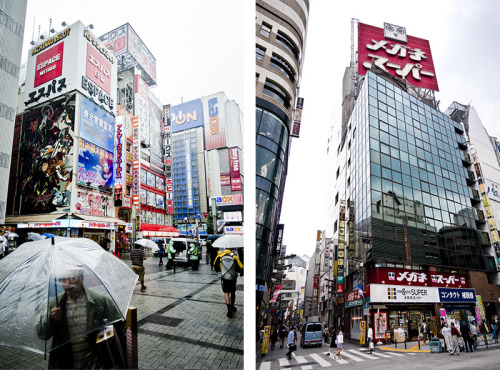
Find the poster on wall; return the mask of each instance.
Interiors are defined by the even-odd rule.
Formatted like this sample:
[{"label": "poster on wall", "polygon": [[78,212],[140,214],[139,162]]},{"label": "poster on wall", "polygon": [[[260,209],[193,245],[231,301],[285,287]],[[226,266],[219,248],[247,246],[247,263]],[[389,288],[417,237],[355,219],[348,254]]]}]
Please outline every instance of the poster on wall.
[{"label": "poster on wall", "polygon": [[159,208],[164,209],[165,204],[164,203],[164,196],[157,194],[156,195],[156,207]]},{"label": "poster on wall", "polygon": [[140,182],[144,184],[147,184],[147,171],[143,169],[141,169],[140,172]]},{"label": "poster on wall", "polygon": [[155,177],[156,177],[153,173],[145,171],[147,175],[147,185],[152,187],[156,187],[155,181]]},{"label": "poster on wall", "polygon": [[165,190],[164,179],[158,176],[156,176],[156,188],[159,190],[163,191]]},{"label": "poster on wall", "polygon": [[82,139],[80,139],[79,147],[78,168],[78,177],[77,184],[98,189],[102,191],[112,191],[113,183],[113,153],[105,150],[97,146]]},{"label": "poster on wall", "polygon": [[147,191],[144,189],[140,189],[140,203],[143,204],[147,204]]},{"label": "poster on wall", "polygon": [[19,175],[18,182],[20,186],[16,200],[16,209],[20,209],[19,214],[49,213],[57,211],[69,211],[70,203],[70,193],[72,177],[74,145],[75,136],[74,129],[76,94],[55,101],[49,102],[40,107],[26,112],[23,116],[21,140],[21,146],[19,152]]},{"label": "poster on wall", "polygon": [[104,194],[94,191],[79,188],[77,191],[77,201],[75,205],[75,213],[90,215],[101,216],[107,217],[112,216],[112,196],[109,194]]},{"label": "poster on wall", "polygon": [[80,122],[80,137],[85,140],[94,144],[110,152],[112,152],[114,148],[114,117],[105,110],[82,95],[81,101]]},{"label": "poster on wall", "polygon": [[381,339],[385,340],[385,331],[388,330],[387,311],[376,310],[378,311],[374,312],[373,313],[373,318],[372,322],[374,323],[374,338],[377,339]]},{"label": "poster on wall", "polygon": [[156,194],[151,192],[147,191],[147,205],[154,207],[156,206]]}]

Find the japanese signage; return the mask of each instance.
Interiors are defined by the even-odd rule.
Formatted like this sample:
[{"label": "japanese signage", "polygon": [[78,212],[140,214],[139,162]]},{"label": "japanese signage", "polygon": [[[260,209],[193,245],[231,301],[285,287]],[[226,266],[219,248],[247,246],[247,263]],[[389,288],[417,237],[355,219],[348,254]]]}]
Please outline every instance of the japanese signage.
[{"label": "japanese signage", "polygon": [[80,138],[78,164],[78,184],[99,189],[103,191],[112,191],[113,187],[113,153],[105,150]]},{"label": "japanese signage", "polygon": [[162,109],[155,104],[152,99],[149,99],[149,106],[150,110],[149,117],[149,123],[150,139],[149,143],[150,159],[150,163],[152,167],[156,167],[159,171],[163,172],[164,166],[162,155],[164,149],[162,141],[162,134],[164,133],[163,124],[162,114]]},{"label": "japanese signage", "polygon": [[363,301],[363,298],[360,291],[359,290],[355,290],[355,291],[348,293],[346,293],[345,308],[350,307],[362,305]]},{"label": "japanese signage", "polygon": [[165,201],[166,213],[171,216],[174,212],[173,193],[173,182],[172,159],[172,150],[171,113],[171,109],[170,105],[164,105],[163,108],[164,132],[163,139],[164,137],[164,153],[165,175],[165,180],[166,202]]},{"label": "japanese signage", "polygon": [[[115,133],[115,140],[114,155],[115,163],[114,172],[115,194],[115,202],[121,202],[123,196],[122,192],[124,184],[124,180],[125,146],[125,116],[116,116]],[[117,189],[119,193],[117,196]]]},{"label": "japanese signage", "polygon": [[133,137],[133,141],[132,152],[133,164],[132,183],[133,203],[137,208],[139,204],[139,183],[140,159],[139,161],[140,156],[140,152],[139,121],[138,117],[132,117]]},{"label": "japanese signage", "polygon": [[312,306],[315,307],[318,305],[318,289],[319,275],[315,274],[317,275],[314,275],[313,292],[312,302]]},{"label": "japanese signage", "polygon": [[[337,276],[342,277],[344,276],[345,240],[345,201],[341,199],[339,209],[339,231],[338,235],[337,258]],[[337,293],[343,293],[343,283],[339,283],[337,280],[337,290],[336,288]]]},{"label": "japanese signage", "polygon": [[369,270],[369,281],[378,284],[404,285],[421,286],[450,287],[467,288],[468,286],[467,280],[465,275],[442,273],[432,272],[428,273],[423,271],[413,270],[408,270],[388,268],[377,268]]},{"label": "japanese signage", "polygon": [[[415,37],[407,35],[407,42],[402,37],[402,30],[406,36],[406,30],[401,27],[390,25],[393,29],[389,34],[391,38],[384,37],[384,29],[368,25],[362,23],[358,23],[358,73],[363,76],[374,64],[394,76],[408,81],[411,85],[422,88],[439,91],[429,41]],[[393,35],[401,33],[401,37]]]},{"label": "japanese signage", "polygon": [[282,285],[275,285],[275,287],[274,291],[273,296],[269,302],[272,303],[272,302],[276,302],[282,288]]},{"label": "japanese signage", "polygon": [[149,98],[149,88],[140,75],[135,75],[135,112],[139,119],[140,135],[140,140],[145,144],[149,145],[150,141],[150,121]]},{"label": "japanese signage", "polygon": [[208,124],[205,124],[205,150],[220,148],[226,146],[226,133],[225,124],[226,118],[223,109],[224,108],[222,100],[224,96],[223,94],[218,94],[206,100],[206,107],[205,114],[208,114]]},{"label": "japanese signage", "polygon": [[190,139],[185,139],[185,153],[186,163],[187,191],[187,195],[188,203],[187,201],[188,209],[192,209],[193,207],[193,187],[192,180],[191,153],[191,143]]},{"label": "japanese signage", "polygon": [[203,126],[203,107],[201,99],[197,99],[192,101],[175,106],[171,107],[172,123],[172,132],[174,133],[192,128],[197,127]]},{"label": "japanese signage", "polygon": [[281,249],[283,236],[284,228],[284,224],[278,224],[276,228],[277,228],[276,246],[276,252],[280,253]]},{"label": "japanese signage", "polygon": [[108,195],[93,191],[77,188],[77,198],[75,206],[75,213],[90,215],[110,217],[113,216],[112,207],[113,209],[111,195]]},{"label": "japanese signage", "polygon": [[240,168],[239,153],[239,149],[236,147],[229,149],[229,161],[231,181],[231,191],[242,191],[241,181]]},{"label": "japanese signage", "polygon": [[298,96],[297,103],[294,115],[294,120],[291,133],[290,136],[295,137],[299,137],[300,132],[301,118],[302,114],[303,102],[304,99]]},{"label": "japanese signage", "polygon": [[87,98],[83,96],[81,100],[80,131],[80,136],[81,138],[98,146],[107,151],[113,152],[114,148],[114,117],[108,112],[92,102]]},{"label": "japanese signage", "polygon": [[429,303],[452,302],[472,303],[476,302],[475,289],[446,288],[413,286],[405,286],[381,284],[370,284],[370,302],[375,303],[399,303],[403,302],[410,303]]},{"label": "japanese signage", "polygon": [[[40,85],[58,77],[62,75],[63,60],[64,42],[60,42],[62,43],[58,44],[36,56],[36,69],[34,83],[34,87],[38,87]],[[69,35],[69,29],[66,30]]]},{"label": "japanese signage", "polygon": [[230,174],[228,173],[221,173],[220,175],[220,179],[221,187],[224,186],[229,186],[231,185],[231,181]]},{"label": "japanese signage", "polygon": [[88,42],[87,48],[86,76],[108,95],[111,93],[111,63],[105,59],[103,55]]},{"label": "japanese signage", "polygon": [[484,306],[482,302],[482,298],[480,295],[476,295],[475,309],[476,315],[477,324],[478,326],[482,324],[481,323],[485,318],[485,313]]}]

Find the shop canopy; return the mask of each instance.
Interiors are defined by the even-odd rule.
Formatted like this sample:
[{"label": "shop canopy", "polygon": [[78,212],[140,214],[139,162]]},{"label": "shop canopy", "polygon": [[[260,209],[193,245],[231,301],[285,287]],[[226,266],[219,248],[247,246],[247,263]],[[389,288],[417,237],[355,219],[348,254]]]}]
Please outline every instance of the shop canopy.
[{"label": "shop canopy", "polygon": [[143,237],[151,237],[155,236],[162,237],[160,236],[167,237],[179,237],[179,230],[172,226],[158,225],[155,224],[141,223],[140,230],[143,231]]}]

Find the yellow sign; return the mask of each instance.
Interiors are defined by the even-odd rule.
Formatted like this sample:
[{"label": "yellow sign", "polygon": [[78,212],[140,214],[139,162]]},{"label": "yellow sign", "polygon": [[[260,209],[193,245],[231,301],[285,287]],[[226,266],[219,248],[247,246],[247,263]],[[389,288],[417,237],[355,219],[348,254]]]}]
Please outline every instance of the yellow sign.
[{"label": "yellow sign", "polygon": [[364,345],[365,343],[365,339],[366,325],[366,321],[361,321],[360,324],[360,331],[361,329],[360,336],[360,345]]},{"label": "yellow sign", "polygon": [[476,305],[478,305],[480,309],[482,319],[484,323],[484,326],[487,332],[489,332],[488,325],[486,325],[484,306],[482,301],[482,297],[480,295],[476,295],[476,301],[477,299]]},{"label": "yellow sign", "polygon": [[270,334],[271,326],[265,326],[264,331],[264,336],[262,346],[262,354],[264,354],[268,352],[269,345],[270,339]]}]

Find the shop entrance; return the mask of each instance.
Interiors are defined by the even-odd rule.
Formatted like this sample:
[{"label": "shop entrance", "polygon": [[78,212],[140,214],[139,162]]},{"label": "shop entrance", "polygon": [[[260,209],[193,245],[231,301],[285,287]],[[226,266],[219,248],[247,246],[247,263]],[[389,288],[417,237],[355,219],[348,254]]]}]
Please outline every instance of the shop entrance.
[{"label": "shop entrance", "polygon": [[[394,307],[389,310],[389,329],[393,330],[396,329],[403,329],[407,334],[407,340],[417,340],[419,335],[419,330],[424,319],[432,317],[431,310],[433,308],[421,307]],[[431,319],[431,329],[433,324]]]}]

